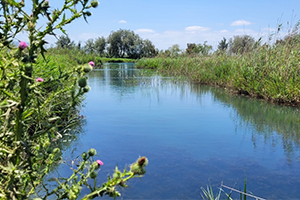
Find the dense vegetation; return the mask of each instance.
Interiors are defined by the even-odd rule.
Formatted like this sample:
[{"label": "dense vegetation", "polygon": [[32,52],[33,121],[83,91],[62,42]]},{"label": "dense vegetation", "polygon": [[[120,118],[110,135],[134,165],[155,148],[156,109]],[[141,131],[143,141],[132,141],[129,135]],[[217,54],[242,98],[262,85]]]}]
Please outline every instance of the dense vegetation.
[{"label": "dense vegetation", "polygon": [[[89,10],[98,6],[98,0],[87,1],[65,0],[62,8],[51,10],[49,1],[43,0],[35,0],[25,6],[31,6],[31,14],[27,14],[24,9],[25,1],[4,0],[0,2],[0,130],[0,199],[55,199],[75,199],[81,196],[85,199],[90,199],[105,195],[112,197],[121,196],[116,187],[126,187],[127,181],[134,177],[140,177],[146,172],[145,167],[148,163],[147,157],[142,157],[132,164],[129,169],[122,172],[116,167],[113,176],[101,185],[97,184],[97,175],[103,163],[100,159],[96,160],[97,154],[96,149],[92,148],[79,156],[77,165],[72,165],[73,174],[67,178],[56,178],[56,184],[50,186],[44,180],[54,166],[62,162],[61,154],[62,141],[66,136],[70,135],[80,122],[79,109],[85,94],[89,90],[87,74],[93,69],[94,62],[90,60],[82,61],[82,65],[78,65],[77,61],[69,60],[68,57],[56,56],[54,60],[52,55],[47,54],[44,45],[48,42],[44,39],[48,35],[55,35],[54,31],[59,30],[65,32],[63,27],[78,18],[91,16]],[[28,42],[15,39],[21,32],[25,32],[29,35]],[[39,28],[38,19],[44,18],[47,22],[43,29]],[[80,194],[83,188],[91,189],[88,194]]]},{"label": "dense vegetation", "polygon": [[[241,94],[249,95],[253,97],[261,98],[273,102],[300,106],[300,46],[298,29],[293,29],[295,30],[283,39],[277,40],[275,44],[271,45],[261,45],[260,40],[256,41],[250,36],[236,36],[227,43],[225,37],[219,44],[219,49],[213,53],[208,53],[210,47],[204,44],[201,51],[195,51],[189,43],[186,52],[172,57],[164,52],[155,58],[147,59],[142,59],[137,62],[137,67],[150,68],[154,69],[172,76],[186,76],[192,81],[198,83],[220,86]],[[194,49],[198,46],[194,44]]]},{"label": "dense vegetation", "polygon": [[99,37],[95,39],[88,39],[83,47],[79,41],[78,45],[67,36],[63,35],[59,37],[54,48],[51,48],[53,51],[61,49],[67,49],[71,51],[75,51],[83,55],[82,57],[97,57],[113,58],[112,60],[121,59],[138,59],[144,57],[155,57],[159,51],[155,47],[150,40],[144,40],[140,38],[140,36],[129,30],[124,30],[120,29],[120,30],[113,32],[109,35],[107,39],[103,37]]}]

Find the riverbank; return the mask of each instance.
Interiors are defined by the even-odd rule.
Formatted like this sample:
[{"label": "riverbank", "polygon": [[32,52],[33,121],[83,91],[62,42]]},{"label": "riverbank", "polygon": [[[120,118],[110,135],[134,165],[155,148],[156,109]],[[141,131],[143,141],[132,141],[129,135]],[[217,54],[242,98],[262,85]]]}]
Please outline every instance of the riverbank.
[{"label": "riverbank", "polygon": [[57,48],[52,48],[47,51],[47,56],[52,58],[59,59],[63,61],[63,63],[68,63],[73,65],[74,66],[80,64],[88,63],[89,61],[93,60],[96,68],[101,68],[102,64],[105,63],[118,63],[122,62],[127,63],[134,63],[138,60],[134,59],[122,58],[114,58],[102,57],[95,54],[88,54],[84,53],[80,50],[61,49]]},{"label": "riverbank", "polygon": [[195,83],[211,85],[223,87],[235,93],[246,95],[252,97],[263,99],[273,103],[290,105],[295,106],[300,106],[300,50],[299,45],[290,47],[286,46],[261,47],[247,54],[239,55],[216,54],[209,56],[198,56],[170,58],[165,58],[161,57],[142,59],[136,63],[136,68],[144,68],[155,69],[159,72],[172,76],[184,76]]}]

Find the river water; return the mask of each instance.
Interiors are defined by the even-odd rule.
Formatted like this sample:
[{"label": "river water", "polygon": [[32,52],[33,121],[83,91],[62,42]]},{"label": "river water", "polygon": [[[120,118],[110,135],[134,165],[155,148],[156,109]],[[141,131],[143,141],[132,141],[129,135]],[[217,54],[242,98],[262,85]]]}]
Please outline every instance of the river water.
[{"label": "river water", "polygon": [[[280,106],[240,96],[231,95],[223,89],[200,85],[193,85],[186,81],[168,77],[163,77],[148,71],[135,69],[133,64],[105,64],[103,69],[96,69],[89,74],[89,83],[91,90],[87,94],[81,114],[87,118],[82,132],[71,148],[64,152],[65,157],[76,156],[92,147],[96,149],[100,158],[104,163],[98,177],[100,182],[104,182],[108,174],[112,174],[116,164],[121,169],[135,161],[140,156],[146,156],[149,160],[145,177],[133,179],[128,182],[130,187],[120,191],[122,195],[119,199],[201,199],[202,189],[211,186],[216,194],[222,184],[239,190],[244,188],[245,178],[247,178],[247,191],[259,197],[269,199],[300,199],[300,132],[299,125],[300,113],[298,108]],[[233,197],[240,197],[234,192]],[[228,194],[230,190],[223,188]],[[62,166],[60,170],[66,170]]]}]

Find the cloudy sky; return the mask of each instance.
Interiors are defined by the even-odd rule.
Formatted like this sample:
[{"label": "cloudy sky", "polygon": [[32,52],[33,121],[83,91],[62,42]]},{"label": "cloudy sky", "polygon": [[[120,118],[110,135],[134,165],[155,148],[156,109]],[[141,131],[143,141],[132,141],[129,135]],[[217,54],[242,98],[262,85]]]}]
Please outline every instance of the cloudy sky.
[{"label": "cloudy sky", "polygon": [[[78,19],[75,23],[71,24],[66,27],[67,32],[72,40],[84,42],[89,39],[101,36],[107,37],[112,31],[116,31],[120,29],[132,30],[143,38],[151,40],[158,49],[166,49],[175,44],[179,44],[182,49],[185,49],[187,43],[202,43],[205,41],[216,49],[219,41],[224,37],[228,39],[236,35],[250,35],[256,38],[262,37],[263,41],[267,41],[269,36],[277,29],[278,25],[282,24],[283,28],[280,34],[283,35],[290,31],[293,27],[300,19],[300,0],[198,0],[98,0],[100,4],[96,9],[91,10],[93,15],[88,18],[88,24],[82,19]],[[50,6],[55,7],[57,6],[55,2],[50,0]],[[280,35],[275,35],[275,37],[280,37]]]}]

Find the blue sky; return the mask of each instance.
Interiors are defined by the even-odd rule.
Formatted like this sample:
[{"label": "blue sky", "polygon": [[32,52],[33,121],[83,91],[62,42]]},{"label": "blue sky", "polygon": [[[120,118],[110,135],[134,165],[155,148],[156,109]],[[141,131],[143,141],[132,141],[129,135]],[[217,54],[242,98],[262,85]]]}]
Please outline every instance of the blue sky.
[{"label": "blue sky", "polygon": [[[93,15],[88,18],[88,25],[83,19],[79,19],[66,27],[67,32],[70,38],[76,42],[80,41],[84,44],[86,40],[103,36],[107,38],[111,31],[115,31],[122,29],[132,30],[144,39],[150,39],[157,49],[166,49],[175,44],[179,44],[182,49],[185,49],[187,43],[202,43],[205,41],[216,49],[219,41],[224,37],[228,39],[236,35],[250,35],[256,38],[262,37],[263,41],[267,41],[268,36],[276,30],[279,24],[284,25],[280,35],[275,37],[279,37],[286,34],[300,18],[300,0],[252,0],[250,1],[232,0],[132,0],[128,1],[120,0],[98,0],[100,4],[97,8],[91,10]],[[51,7],[58,7],[58,0],[53,1],[49,0]]]}]

